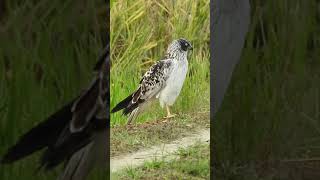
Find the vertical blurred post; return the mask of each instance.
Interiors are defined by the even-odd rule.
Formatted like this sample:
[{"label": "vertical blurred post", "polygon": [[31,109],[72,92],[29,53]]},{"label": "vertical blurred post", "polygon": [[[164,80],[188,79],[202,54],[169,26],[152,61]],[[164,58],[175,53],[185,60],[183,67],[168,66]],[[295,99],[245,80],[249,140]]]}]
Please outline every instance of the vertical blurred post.
[{"label": "vertical blurred post", "polygon": [[223,100],[226,91],[232,76],[233,71],[240,58],[242,49],[244,44],[250,21],[250,7],[249,0],[211,0],[211,19],[210,23],[211,35],[211,60],[212,64],[211,69],[211,73],[213,76],[211,79],[211,102],[213,102],[213,111],[212,115],[216,114]]},{"label": "vertical blurred post", "polygon": [[[213,120],[222,103],[226,91],[231,79],[233,71],[240,58],[246,35],[250,22],[250,7],[249,0],[211,0],[210,9],[210,27],[211,35],[210,39],[211,45],[211,90],[211,122],[211,136],[213,134],[214,121]],[[212,157],[214,152],[214,144],[210,142],[211,156],[210,164],[211,174],[212,176],[215,161]]]}]

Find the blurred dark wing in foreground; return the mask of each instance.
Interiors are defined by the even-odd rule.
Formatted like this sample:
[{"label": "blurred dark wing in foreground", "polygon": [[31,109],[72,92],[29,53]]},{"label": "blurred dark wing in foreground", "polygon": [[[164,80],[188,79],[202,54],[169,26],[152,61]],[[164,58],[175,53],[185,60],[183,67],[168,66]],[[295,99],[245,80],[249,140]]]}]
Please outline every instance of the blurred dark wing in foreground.
[{"label": "blurred dark wing in foreground", "polygon": [[29,131],[18,140],[17,144],[11,147],[2,159],[0,163],[11,163],[15,161],[19,160],[31,154],[48,146],[56,141],[60,135],[64,127],[66,127],[70,120],[72,116],[70,109],[73,103],[73,101],[62,108],[51,116],[46,120],[35,127]]},{"label": "blurred dark wing in foreground", "polygon": [[109,64],[109,48],[107,47],[104,51],[98,62],[94,68],[97,72],[92,84],[84,93],[52,115],[45,121],[33,128],[20,138],[16,145],[10,148],[1,161],[1,163],[11,163],[21,159],[37,151],[46,148],[42,157],[41,166],[48,170],[53,168],[63,162],[66,162],[66,167],[64,172],[60,177],[61,180],[67,180],[76,179],[78,180],[85,179],[89,172],[99,160],[106,159],[107,155],[106,151],[107,135],[106,135],[108,120],[108,113],[107,111],[109,103],[108,97],[109,77],[109,70],[107,65]]}]

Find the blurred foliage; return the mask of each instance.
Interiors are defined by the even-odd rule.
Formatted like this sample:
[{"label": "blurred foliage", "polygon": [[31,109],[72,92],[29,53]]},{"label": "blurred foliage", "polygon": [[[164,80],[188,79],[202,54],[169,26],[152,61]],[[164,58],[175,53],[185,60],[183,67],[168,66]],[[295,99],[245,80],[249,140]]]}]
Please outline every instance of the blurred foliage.
[{"label": "blurred foliage", "polygon": [[[0,155],[3,155],[7,148],[15,143],[19,136],[54,112],[60,107],[78,95],[88,84],[92,77],[92,69],[102,48],[106,45],[107,31],[107,19],[106,2],[102,0],[85,1],[67,0],[5,0],[0,2],[0,126]],[[0,166],[0,180],[25,179],[54,179],[58,171],[50,173],[39,172],[39,176],[34,174],[38,165],[38,156],[33,156],[13,165],[7,166]],[[98,179],[99,175],[94,175]],[[100,180],[102,176],[100,172]]]},{"label": "blurred foliage", "polygon": [[[271,0],[267,1],[257,0],[251,0],[251,24],[242,57],[233,75],[233,79],[220,112],[218,113],[213,127],[214,147],[213,162],[216,168],[214,172],[217,179],[243,179],[247,180],[254,179],[317,179],[320,175],[315,173],[320,171],[319,165],[307,166],[311,159],[320,158],[320,79],[320,46],[319,27],[320,15],[319,2],[314,0],[309,1],[295,0]],[[285,163],[287,158],[299,163],[294,166],[289,163]]]}]

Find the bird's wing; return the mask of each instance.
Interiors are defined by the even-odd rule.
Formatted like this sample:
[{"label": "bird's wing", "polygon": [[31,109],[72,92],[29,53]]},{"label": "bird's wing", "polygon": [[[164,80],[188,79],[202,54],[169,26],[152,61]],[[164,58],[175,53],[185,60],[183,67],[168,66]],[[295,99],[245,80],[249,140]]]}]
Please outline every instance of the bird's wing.
[{"label": "bird's wing", "polygon": [[[106,151],[106,137],[104,142],[101,141],[101,133],[105,138],[108,122],[108,110],[109,100],[108,95],[109,79],[109,48],[105,48],[105,52],[98,62],[95,68],[97,75],[94,79],[90,87],[83,93],[51,116],[46,120],[30,130],[20,138],[18,142],[12,147],[8,151],[1,160],[1,163],[11,163],[21,159],[37,151],[45,148],[42,158],[41,166],[48,170],[55,167],[62,162],[66,162],[66,168],[64,172],[63,180],[79,179],[74,174],[81,174],[83,178],[87,172],[88,173],[95,163],[95,158],[98,144],[102,145],[100,151]],[[73,178],[66,177],[71,174]],[[94,103],[94,107],[88,106]],[[81,114],[85,118],[80,118]],[[75,126],[74,131],[71,126]],[[107,157],[106,152],[104,156]]]},{"label": "bird's wing", "polygon": [[108,89],[107,82],[107,69],[108,69],[106,61],[107,57],[109,53],[109,48],[107,47],[102,55],[99,59],[94,69],[97,73],[96,78],[92,82],[88,89],[82,93],[80,97],[76,100],[71,109],[73,115],[70,126],[70,132],[78,132],[83,130],[88,124],[91,119],[95,116],[100,114],[96,112],[102,112],[107,113],[106,109],[101,110],[101,106],[106,106],[107,94],[107,87]]},{"label": "bird's wing", "polygon": [[144,75],[141,80],[139,85],[140,93],[134,94],[132,101],[136,102],[140,99],[146,100],[152,98],[160,92],[162,88],[166,85],[166,82],[170,75],[172,71],[173,67],[174,64],[172,59],[165,59],[167,60],[163,60],[159,61],[152,66],[151,67]]},{"label": "bird's wing", "polygon": [[111,112],[113,113],[123,109],[124,109],[122,113],[126,115],[130,113],[139,106],[139,104],[143,103],[148,100],[154,98],[161,90],[166,84],[166,82],[172,71],[174,64],[173,59],[164,59],[166,60],[161,60],[152,65],[149,70],[145,73],[140,82],[137,90],[126,98],[120,102],[113,108]]},{"label": "bird's wing", "polygon": [[73,132],[79,132],[83,130],[88,124],[89,122],[95,114],[97,110],[99,105],[97,99],[98,101],[99,93],[99,79],[95,78],[90,87],[76,100],[71,109],[72,114],[72,118],[70,126],[70,131]]},{"label": "bird's wing", "polygon": [[[82,95],[78,101],[77,100],[72,109],[73,115],[70,126],[66,127],[61,136],[55,145],[52,152],[48,151],[44,154],[42,162],[46,162],[45,167],[50,168],[50,165],[56,166],[58,160],[67,160],[64,172],[60,175],[59,180],[84,180],[94,166],[100,162],[107,165],[107,157],[108,147],[107,149],[108,141],[107,143],[108,136],[107,132],[108,130],[109,112],[108,108],[109,104],[109,70],[110,66],[109,55],[109,47],[106,47],[103,54],[95,67],[97,74],[95,81],[88,91]],[[78,117],[74,118],[77,113],[83,113],[83,108],[88,108],[87,105],[79,104],[88,101],[91,102],[91,98],[96,96],[89,94],[96,91],[99,92],[95,99],[95,107],[90,107],[92,108],[89,114],[94,111],[88,120],[88,113],[86,118],[82,119]],[[75,130],[71,127],[78,124],[81,124],[80,128]],[[83,123],[79,123],[76,121],[85,122]],[[85,100],[81,100],[82,97]],[[46,161],[45,158],[49,158]]]},{"label": "bird's wing", "polygon": [[48,118],[44,121],[40,123],[22,136],[21,136],[16,144],[8,149],[7,153],[2,157],[1,163],[11,163],[19,160],[31,154],[48,146],[56,141],[60,135],[64,127],[66,127],[69,123],[72,116],[70,109],[74,101],[73,100]]},{"label": "bird's wing", "polygon": [[109,72],[108,68],[109,62],[108,52],[108,48],[106,53],[101,57],[104,61],[100,65],[99,71],[97,75],[91,84],[90,88],[77,98],[70,109],[72,116],[70,123],[64,128],[56,142],[50,146],[45,152],[42,159],[42,165],[45,169],[49,169],[59,164],[65,160],[70,159],[75,154],[79,151],[85,151],[82,149],[91,149],[88,147],[94,140],[97,132],[106,131],[108,118],[107,111],[107,105],[109,104],[109,100],[107,97],[109,92],[108,90],[109,84],[108,80]]}]

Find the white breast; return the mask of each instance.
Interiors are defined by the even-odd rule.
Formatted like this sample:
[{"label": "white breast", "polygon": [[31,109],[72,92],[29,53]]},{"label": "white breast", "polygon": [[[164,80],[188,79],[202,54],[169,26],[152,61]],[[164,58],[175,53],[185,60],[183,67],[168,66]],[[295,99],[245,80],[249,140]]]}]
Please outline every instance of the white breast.
[{"label": "white breast", "polygon": [[159,95],[159,99],[161,107],[162,107],[165,105],[169,105],[169,106],[173,105],[176,99],[180,93],[187,73],[188,67],[188,62],[186,59],[182,61],[174,61],[174,67],[171,73],[171,74],[166,82],[166,84],[165,88],[161,91]]}]

